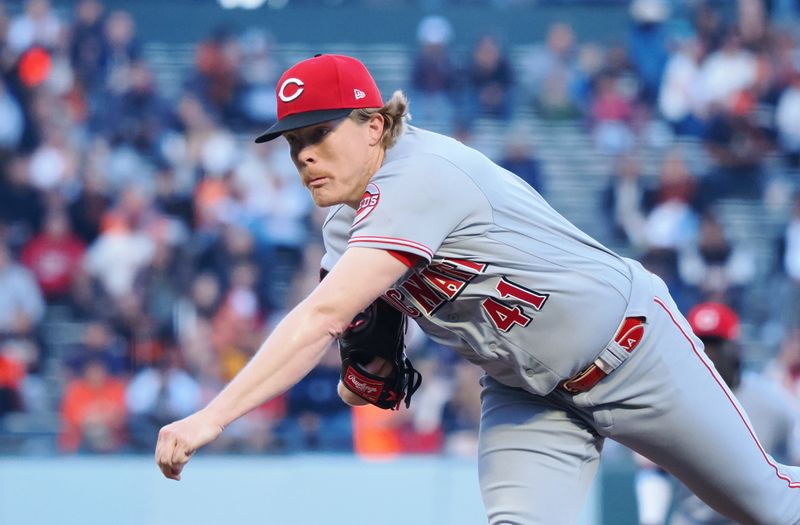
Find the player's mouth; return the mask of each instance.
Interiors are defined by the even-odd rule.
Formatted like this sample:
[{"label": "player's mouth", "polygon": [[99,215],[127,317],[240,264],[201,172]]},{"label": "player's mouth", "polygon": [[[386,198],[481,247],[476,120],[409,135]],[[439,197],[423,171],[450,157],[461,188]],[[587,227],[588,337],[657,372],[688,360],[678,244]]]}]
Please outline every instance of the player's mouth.
[{"label": "player's mouth", "polygon": [[320,187],[321,186],[327,181],[327,177],[318,177],[316,178],[310,179],[307,184],[307,187],[312,188]]}]

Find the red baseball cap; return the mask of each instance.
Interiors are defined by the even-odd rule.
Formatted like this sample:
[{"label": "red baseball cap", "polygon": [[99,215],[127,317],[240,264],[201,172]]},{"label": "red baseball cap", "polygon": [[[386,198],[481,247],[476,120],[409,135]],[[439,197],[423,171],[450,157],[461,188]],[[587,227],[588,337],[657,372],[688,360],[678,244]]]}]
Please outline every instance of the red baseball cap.
[{"label": "red baseball cap", "polygon": [[323,54],[302,61],[289,68],[281,77],[276,86],[277,111],[278,121],[254,140],[257,144],[275,139],[284,132],[344,117],[354,109],[369,108],[379,108],[383,106],[381,95],[373,78],[362,62],[352,57],[340,55]]},{"label": "red baseball cap", "polygon": [[720,338],[726,340],[732,340],[737,338],[739,334],[739,319],[737,314],[729,307],[721,303],[712,302],[700,303],[690,310],[687,317],[692,329],[699,338],[712,337]]}]

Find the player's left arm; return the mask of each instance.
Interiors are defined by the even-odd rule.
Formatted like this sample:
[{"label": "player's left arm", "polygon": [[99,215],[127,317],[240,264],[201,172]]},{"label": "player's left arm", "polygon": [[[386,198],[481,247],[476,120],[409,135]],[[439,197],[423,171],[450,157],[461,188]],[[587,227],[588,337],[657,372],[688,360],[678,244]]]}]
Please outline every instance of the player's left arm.
[{"label": "player's left arm", "polygon": [[214,440],[228,424],[268,400],[282,393],[298,382],[315,367],[333,339],[342,334],[353,318],[405,274],[408,266],[384,250],[350,247],[327,276],[306,299],[294,308],[277,326],[250,361],[224,389],[205,408],[186,418],[161,428],[156,449],[156,460],[164,475],[178,480],[183,466],[198,448]]}]

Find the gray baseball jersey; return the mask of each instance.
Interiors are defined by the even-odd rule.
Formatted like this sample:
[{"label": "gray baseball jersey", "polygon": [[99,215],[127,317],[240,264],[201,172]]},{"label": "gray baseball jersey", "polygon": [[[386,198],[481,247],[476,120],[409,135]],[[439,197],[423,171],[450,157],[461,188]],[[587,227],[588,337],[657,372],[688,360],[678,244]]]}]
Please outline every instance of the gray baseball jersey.
[{"label": "gray baseball jersey", "polygon": [[[490,524],[574,523],[597,468],[604,437],[611,437],[665,467],[714,508],[744,523],[800,524],[800,475],[796,468],[777,464],[757,441],[745,413],[718,375],[660,279],[634,261],[618,256],[570,224],[525,183],[478,152],[447,137],[410,127],[387,152],[382,166],[372,178],[357,211],[343,206],[332,208],[322,230],[326,251],[321,265],[329,270],[349,246],[394,250],[416,255],[420,260],[383,296],[434,338],[451,345],[466,358],[484,368],[479,468],[481,490]],[[558,386],[594,362],[609,374],[587,391],[573,394]],[[644,335],[632,353],[614,339],[626,317],[645,319]]]},{"label": "gray baseball jersey", "polygon": [[479,365],[499,381],[543,395],[553,390],[558,382],[573,375],[596,355],[612,336],[625,311],[632,285],[627,263],[558,215],[531,187],[484,156],[447,137],[413,128],[387,153],[383,166],[372,179],[358,213],[345,205],[332,210],[324,228],[327,254],[338,254],[348,245],[411,252],[430,264],[410,271],[406,279],[384,296],[418,323],[426,332],[447,332],[463,340],[462,351],[467,359]]}]

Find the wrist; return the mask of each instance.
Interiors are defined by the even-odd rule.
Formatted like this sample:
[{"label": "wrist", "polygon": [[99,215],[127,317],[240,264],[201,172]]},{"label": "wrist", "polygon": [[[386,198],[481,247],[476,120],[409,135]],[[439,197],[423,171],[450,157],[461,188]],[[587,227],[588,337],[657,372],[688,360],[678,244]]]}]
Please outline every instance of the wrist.
[{"label": "wrist", "polygon": [[231,421],[227,415],[230,412],[221,408],[215,400],[199,411],[205,419],[220,428],[220,430],[224,430]]}]

